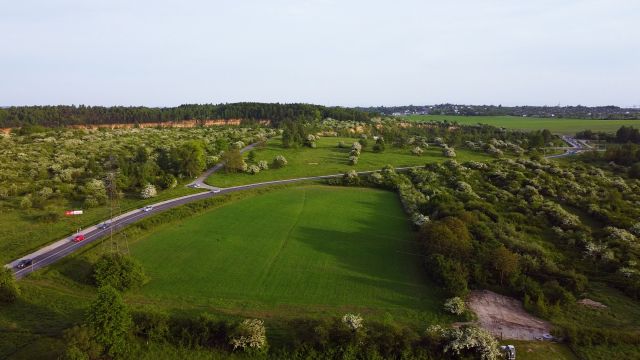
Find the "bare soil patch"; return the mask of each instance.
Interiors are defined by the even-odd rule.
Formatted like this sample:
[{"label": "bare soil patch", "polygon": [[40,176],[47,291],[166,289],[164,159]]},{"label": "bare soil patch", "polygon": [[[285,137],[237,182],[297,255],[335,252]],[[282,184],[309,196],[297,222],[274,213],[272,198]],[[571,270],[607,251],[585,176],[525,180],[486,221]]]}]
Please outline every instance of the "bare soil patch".
[{"label": "bare soil patch", "polygon": [[473,291],[468,298],[468,307],[475,312],[478,317],[479,325],[495,336],[502,339],[508,339],[531,340],[537,339],[550,332],[552,328],[551,324],[526,312],[521,302],[515,299],[486,290],[481,291]]},{"label": "bare soil patch", "polygon": [[608,307],[607,306],[599,302],[586,298],[578,301],[578,303],[582,305],[590,308],[601,309],[605,309]]}]

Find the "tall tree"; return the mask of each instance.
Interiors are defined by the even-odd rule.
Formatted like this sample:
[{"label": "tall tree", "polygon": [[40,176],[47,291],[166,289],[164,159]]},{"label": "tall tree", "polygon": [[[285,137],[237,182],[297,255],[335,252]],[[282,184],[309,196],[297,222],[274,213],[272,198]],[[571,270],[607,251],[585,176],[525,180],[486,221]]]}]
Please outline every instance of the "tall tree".
[{"label": "tall tree", "polygon": [[114,357],[121,356],[126,350],[126,341],[132,322],[131,317],[126,306],[123,301],[119,292],[112,287],[107,285],[98,289],[98,295],[95,301],[91,305],[87,315],[87,322],[90,328],[95,333],[95,339],[100,345],[104,346],[107,355]]},{"label": "tall tree", "polygon": [[206,165],[206,156],[203,143],[200,141],[191,141],[184,144],[178,148],[178,165],[180,169],[180,173],[184,174],[190,177],[193,177],[203,171]]}]

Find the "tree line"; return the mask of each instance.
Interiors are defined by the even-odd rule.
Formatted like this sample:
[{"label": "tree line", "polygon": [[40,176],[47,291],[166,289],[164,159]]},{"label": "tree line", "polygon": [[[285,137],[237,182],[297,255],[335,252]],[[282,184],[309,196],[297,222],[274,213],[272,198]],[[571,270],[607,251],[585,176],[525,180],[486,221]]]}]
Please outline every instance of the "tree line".
[{"label": "tree line", "polygon": [[371,113],[343,107],[327,107],[318,105],[306,104],[252,103],[243,103],[219,104],[187,104],[174,107],[133,107],[115,106],[114,107],[75,105],[39,106],[16,106],[4,108],[0,108],[0,127],[4,128],[19,127],[27,125],[37,125],[49,127],[55,127],[71,125],[130,124],[150,123],[157,122],[161,123],[190,120],[225,119],[240,119],[248,121],[263,120],[269,120],[276,125],[285,120],[317,120],[327,118],[342,120],[367,121],[372,117]]}]

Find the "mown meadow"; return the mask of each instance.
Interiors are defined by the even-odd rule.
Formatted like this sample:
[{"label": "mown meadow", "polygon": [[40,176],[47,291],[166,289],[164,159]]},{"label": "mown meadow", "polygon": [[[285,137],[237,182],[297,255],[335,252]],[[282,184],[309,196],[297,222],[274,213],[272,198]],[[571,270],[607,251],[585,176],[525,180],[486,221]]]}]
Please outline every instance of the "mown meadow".
[{"label": "mown meadow", "polygon": [[[276,156],[283,155],[289,164],[279,169],[271,168],[255,174],[249,174],[245,172],[235,173],[218,172],[210,176],[206,181],[210,185],[221,187],[228,187],[268,181],[323,175],[340,174],[350,170],[363,171],[369,171],[378,169],[387,164],[393,164],[398,167],[421,166],[427,163],[447,160],[441,148],[436,146],[425,147],[422,154],[418,156],[411,153],[411,148],[403,147],[389,147],[383,152],[372,152],[372,145],[365,147],[362,151],[357,164],[349,165],[349,154],[352,144],[359,141],[359,137],[321,137],[317,139],[315,148],[304,147],[290,148],[283,147],[281,137],[276,137],[267,141],[265,145],[258,147],[255,151],[255,160],[248,163],[257,163],[262,160],[271,163]],[[457,157],[463,161],[469,160],[486,161],[491,159],[490,155],[465,149],[456,150]],[[244,153],[244,159],[248,160],[249,153]],[[341,142],[345,144],[344,149],[338,146]]]}]

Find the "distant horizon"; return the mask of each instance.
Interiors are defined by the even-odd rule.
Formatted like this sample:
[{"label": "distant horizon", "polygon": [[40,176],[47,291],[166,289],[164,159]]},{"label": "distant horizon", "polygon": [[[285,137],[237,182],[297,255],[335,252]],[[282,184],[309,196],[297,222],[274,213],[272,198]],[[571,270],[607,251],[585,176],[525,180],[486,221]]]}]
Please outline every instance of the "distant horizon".
[{"label": "distant horizon", "polygon": [[303,104],[316,105],[328,107],[361,108],[366,108],[385,107],[385,108],[414,106],[418,107],[423,106],[430,106],[447,104],[459,106],[486,106],[519,107],[578,107],[578,106],[590,108],[614,106],[623,109],[640,109],[640,104],[627,106],[612,104],[596,105],[574,104],[558,104],[554,105],[526,104],[513,105],[501,103],[493,104],[467,103],[442,102],[440,103],[421,103],[393,105],[338,105],[307,102],[299,102],[293,101],[289,102],[279,101],[250,101],[216,102],[187,102],[174,105],[137,105],[133,104],[129,105],[116,104],[112,105],[75,103],[65,104],[39,104],[17,105],[0,105],[0,108],[20,107],[51,106],[67,106],[108,107],[136,107],[159,108],[169,108],[178,107],[184,105],[208,105],[231,104],[239,103],[288,104]]}]

